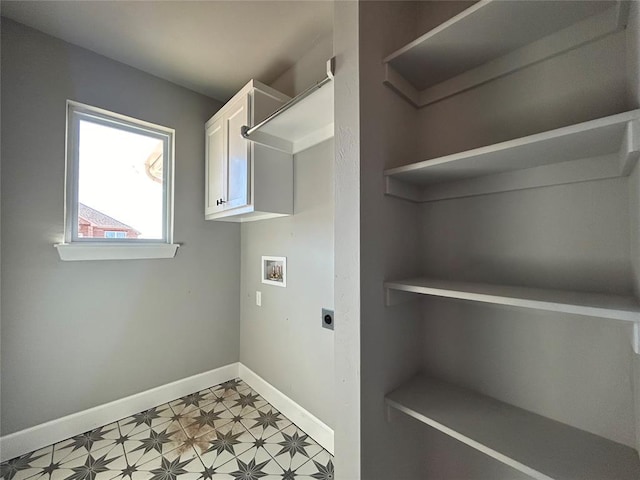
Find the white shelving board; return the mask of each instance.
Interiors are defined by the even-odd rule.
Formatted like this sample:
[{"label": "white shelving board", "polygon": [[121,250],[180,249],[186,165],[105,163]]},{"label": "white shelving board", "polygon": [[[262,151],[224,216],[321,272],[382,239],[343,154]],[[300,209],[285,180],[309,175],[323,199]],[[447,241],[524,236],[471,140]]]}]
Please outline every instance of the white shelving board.
[{"label": "white shelving board", "polygon": [[418,376],[387,395],[385,399],[388,406],[398,410],[434,428],[499,461],[536,479],[554,480],[597,479],[636,480],[640,477],[640,461],[637,452],[632,448],[499,401],[487,396],[440,381]]},{"label": "white shelving board", "polygon": [[[531,170],[540,167],[563,164],[547,180],[541,174],[533,185],[522,184],[522,188],[560,183],[566,183],[628,175],[640,156],[640,110],[635,110],[492,145],[391,169],[384,172],[387,181],[386,193],[416,201],[428,201],[432,199],[428,193],[422,198],[419,190],[436,184],[457,182],[518,171]],[[580,168],[565,168],[566,172],[559,174],[559,169],[570,162],[593,159],[588,165],[584,162]],[[496,188],[489,191],[500,191]]]},{"label": "white shelving board", "polygon": [[252,141],[274,147],[287,152],[295,154],[334,136],[334,94],[333,82],[327,82],[301,101],[289,107],[260,127],[249,137]]},{"label": "white shelving board", "polygon": [[393,292],[402,292],[458,299],[509,306],[589,316],[605,319],[629,322],[640,322],[640,305],[634,297],[555,290],[540,289],[523,287],[451,281],[423,278],[415,278],[406,280],[385,282],[384,286],[387,293],[387,306],[396,303],[393,298]]},{"label": "white shelving board", "polygon": [[547,1],[525,0],[516,1],[482,0],[383,59],[387,69],[386,83],[418,108],[551,57],[625,28],[628,5],[620,1]]}]

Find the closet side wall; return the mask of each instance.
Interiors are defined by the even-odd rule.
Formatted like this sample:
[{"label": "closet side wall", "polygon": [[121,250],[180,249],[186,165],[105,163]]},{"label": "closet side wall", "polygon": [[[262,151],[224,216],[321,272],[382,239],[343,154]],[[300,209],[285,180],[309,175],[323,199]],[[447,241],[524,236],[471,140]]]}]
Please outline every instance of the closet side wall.
[{"label": "closet side wall", "polygon": [[[640,167],[637,165],[629,181],[629,187],[628,191],[630,199],[631,232],[631,252],[632,258],[636,264],[636,269],[634,269],[634,277],[636,289],[640,283],[640,272],[637,267],[639,256],[640,258]],[[634,355],[633,362],[633,369],[634,395],[635,419],[636,447],[640,452],[640,355]],[[629,330],[631,334],[631,326]]]},{"label": "closet side wall", "polygon": [[359,5],[355,2],[334,2],[334,51],[336,59],[336,71],[334,81],[334,119],[335,123],[334,176],[335,200],[335,279],[334,283],[336,324],[334,335],[335,363],[334,399],[336,408],[335,443],[335,469],[337,478],[361,479],[361,404],[360,385],[361,381],[360,358],[361,346],[360,283],[360,140],[359,107],[360,103],[359,44]]},{"label": "closet side wall", "polygon": [[[640,107],[640,2],[632,2],[630,10],[629,23],[627,30],[627,63],[629,83],[629,100],[635,109]],[[635,170],[630,179],[629,186],[631,229],[631,257],[633,264],[633,276],[636,295],[640,297],[640,167],[636,166]],[[640,355],[634,355],[634,367],[635,407],[636,448],[640,451]]]},{"label": "closet side wall", "polygon": [[419,368],[422,324],[417,304],[408,304],[389,310],[384,305],[383,281],[388,278],[409,276],[417,272],[419,261],[418,228],[418,207],[399,200],[385,198],[383,191],[383,169],[414,157],[416,110],[383,85],[383,66],[380,60],[415,36],[415,4],[396,2],[360,2],[360,156],[361,210],[360,215],[361,243],[361,311],[362,333],[361,339],[362,397],[362,478],[369,480],[422,478],[422,465],[416,460],[423,457],[422,426],[407,418],[386,422],[385,394],[413,375]]}]

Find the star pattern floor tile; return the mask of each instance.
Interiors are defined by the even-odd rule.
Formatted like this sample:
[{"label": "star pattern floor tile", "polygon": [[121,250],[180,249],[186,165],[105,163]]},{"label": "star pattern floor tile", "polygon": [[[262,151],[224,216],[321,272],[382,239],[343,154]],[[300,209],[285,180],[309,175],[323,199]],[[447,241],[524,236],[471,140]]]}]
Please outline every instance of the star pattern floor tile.
[{"label": "star pattern floor tile", "polygon": [[315,456],[324,449],[302,431],[292,424],[264,440],[265,444],[264,447],[273,458],[286,470],[294,471]]},{"label": "star pattern floor tile", "polygon": [[244,427],[248,429],[253,436],[260,439],[265,439],[271,436],[292,424],[287,418],[278,411],[274,409],[269,404],[269,408],[264,408],[260,410],[255,410],[246,414],[241,421]]},{"label": "star pattern floor tile", "polygon": [[334,480],[333,457],[242,380],[235,379],[161,405],[6,462],[0,465],[0,480]]}]

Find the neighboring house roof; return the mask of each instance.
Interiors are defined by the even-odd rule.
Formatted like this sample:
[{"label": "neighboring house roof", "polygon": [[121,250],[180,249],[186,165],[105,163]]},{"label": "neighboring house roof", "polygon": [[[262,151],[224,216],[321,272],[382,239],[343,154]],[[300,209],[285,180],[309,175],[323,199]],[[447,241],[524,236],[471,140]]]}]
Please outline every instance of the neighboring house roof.
[{"label": "neighboring house roof", "polygon": [[78,202],[78,216],[81,218],[86,220],[95,226],[116,228],[131,230],[140,233],[132,227],[88,206]]}]

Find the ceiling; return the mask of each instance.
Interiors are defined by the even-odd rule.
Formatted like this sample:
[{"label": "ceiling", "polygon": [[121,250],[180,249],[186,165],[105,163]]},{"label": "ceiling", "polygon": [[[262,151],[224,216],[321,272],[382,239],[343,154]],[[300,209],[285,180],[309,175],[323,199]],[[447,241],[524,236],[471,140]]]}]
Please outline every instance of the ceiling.
[{"label": "ceiling", "polygon": [[269,84],[289,68],[320,40],[332,33],[333,7],[332,1],[240,1],[189,1],[185,0],[163,1],[69,1],[11,1],[3,0],[1,4],[2,15],[51,35],[223,101],[228,99],[248,81],[254,78]]}]

